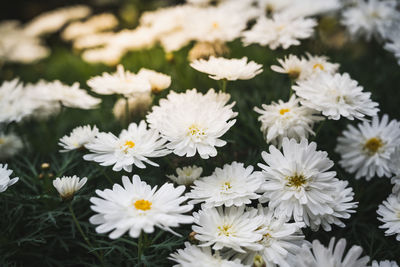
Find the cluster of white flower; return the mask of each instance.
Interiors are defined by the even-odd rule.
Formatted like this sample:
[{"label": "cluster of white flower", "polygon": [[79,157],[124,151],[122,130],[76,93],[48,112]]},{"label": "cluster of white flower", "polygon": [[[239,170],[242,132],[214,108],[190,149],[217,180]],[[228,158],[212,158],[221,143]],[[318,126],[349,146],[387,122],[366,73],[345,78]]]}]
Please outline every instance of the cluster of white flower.
[{"label": "cluster of white flower", "polygon": [[0,123],[18,122],[25,118],[30,117],[44,118],[58,113],[62,106],[66,107],[84,109],[91,109],[96,107],[101,101],[100,99],[90,96],[84,89],[79,89],[79,83],[75,83],[71,86],[66,85],[57,80],[52,82],[49,82],[41,80],[35,84],[26,84],[24,87],[17,78],[11,81],[5,81],[0,87]]}]

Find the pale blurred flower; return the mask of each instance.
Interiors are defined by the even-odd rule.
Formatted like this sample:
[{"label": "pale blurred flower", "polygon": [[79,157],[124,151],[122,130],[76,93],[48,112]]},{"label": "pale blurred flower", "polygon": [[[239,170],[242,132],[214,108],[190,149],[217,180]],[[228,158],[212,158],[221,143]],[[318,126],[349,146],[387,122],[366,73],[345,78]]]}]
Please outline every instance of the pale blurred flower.
[{"label": "pale blurred flower", "polygon": [[176,183],[180,185],[184,185],[187,186],[193,184],[194,181],[200,178],[201,175],[203,171],[202,167],[198,167],[195,165],[192,166],[186,166],[181,168],[177,168],[176,170],[177,176],[173,175],[167,175],[168,179],[169,178]]},{"label": "pale blurred flower", "polygon": [[114,66],[118,64],[123,55],[124,55],[125,51],[119,47],[105,46],[106,47],[96,48],[90,49],[83,52],[82,55],[83,60],[90,63],[103,63],[110,66]]},{"label": "pale blurred flower", "polygon": [[182,195],[185,189],[184,185],[176,188],[171,184],[165,182],[157,191],[157,187],[151,188],[151,186],[142,181],[138,175],[134,175],[131,180],[126,176],[122,177],[123,186],[115,183],[112,189],[96,190],[96,194],[100,197],[93,197],[89,200],[92,204],[91,209],[97,213],[90,218],[91,223],[97,225],[96,230],[99,233],[106,233],[112,231],[108,236],[112,239],[117,239],[128,231],[130,236],[137,239],[143,230],[146,233],[153,233],[155,226],[178,235],[170,227],[177,227],[181,224],[193,223],[193,217],[188,215],[183,214],[193,209],[193,205],[181,205],[187,198]]},{"label": "pale blurred flower", "polygon": [[240,59],[229,59],[218,57],[211,56],[208,60],[201,59],[193,61],[190,66],[198,71],[208,74],[210,78],[217,80],[225,79],[231,81],[240,79],[241,80],[246,80],[251,79],[263,71],[262,69],[262,65],[258,64],[253,61],[248,61],[247,56]]},{"label": "pale blurred flower", "polygon": [[10,177],[13,171],[9,169],[7,169],[8,165],[6,164],[0,164],[0,193],[1,193],[8,189],[7,188],[16,183],[19,179],[18,177],[14,177],[13,179],[10,179]]},{"label": "pale blurred flower", "polygon": [[300,100],[294,95],[292,95],[288,102],[278,101],[278,103],[273,102],[269,105],[262,104],[262,109],[255,107],[254,110],[261,115],[258,119],[261,123],[261,130],[263,133],[267,143],[271,143],[281,148],[282,139],[286,137],[295,139],[299,141],[303,138],[308,138],[309,134],[316,135],[312,129],[316,122],[323,120],[323,117],[319,116],[316,110],[300,105]]},{"label": "pale blurred flower", "polygon": [[282,66],[272,65],[271,68],[275,72],[287,74],[292,79],[296,79],[302,80],[306,77],[308,76],[308,62],[303,57],[299,58],[295,55],[289,54],[290,55],[286,56],[282,59],[277,59],[279,63]]},{"label": "pale blurred flower", "polygon": [[399,267],[397,263],[394,261],[385,260],[383,261],[377,262],[379,261],[374,260],[372,263],[371,267]]},{"label": "pale blurred flower", "polygon": [[151,90],[153,93],[157,93],[167,88],[171,85],[171,77],[165,74],[148,69],[144,68],[141,68],[137,74],[137,76],[147,80],[150,84],[151,86]]},{"label": "pale blurred flower", "polygon": [[317,24],[314,19],[298,18],[294,19],[286,16],[276,15],[271,19],[267,18],[263,16],[259,17],[255,25],[249,30],[242,33],[242,40],[245,46],[255,43],[264,46],[268,45],[270,49],[275,49],[279,47],[286,49],[293,45],[300,45],[299,39],[305,39],[311,37],[314,31],[313,29]]},{"label": "pale blurred flower", "polygon": [[371,180],[375,175],[382,177],[384,176],[390,178],[392,171],[390,168],[391,157],[395,150],[400,144],[400,123],[395,120],[389,121],[388,115],[384,115],[380,121],[378,117],[373,117],[372,122],[364,122],[357,125],[357,128],[351,125],[343,133],[338,139],[338,143],[335,151],[341,154],[340,165],[350,173],[355,173],[355,179],[365,177],[367,181]]},{"label": "pale blurred flower", "polygon": [[346,73],[333,75],[325,72],[322,72],[317,75],[312,76],[308,79],[303,81],[299,81],[292,88],[301,99],[301,104],[308,107],[322,112],[322,114],[330,119],[337,120],[341,117],[345,117],[351,120],[355,119],[364,119],[365,116],[375,116],[379,110],[377,107],[378,103],[371,101],[371,92],[363,92],[363,87],[361,86]]},{"label": "pale blurred flower", "polygon": [[129,117],[137,116],[141,117],[144,116],[149,109],[153,101],[153,99],[149,91],[148,93],[137,94],[134,96],[128,97],[128,100],[124,98],[119,98],[116,102],[113,108],[113,113],[116,118],[121,121],[126,121],[126,101],[128,101],[128,103]]},{"label": "pale blurred flower", "polygon": [[188,60],[191,62],[198,59],[207,59],[212,56],[216,57],[220,57],[228,53],[230,51],[229,50],[228,46],[221,42],[216,41],[218,42],[197,42],[192,48],[189,52],[188,56]]},{"label": "pale blurred flower", "polygon": [[0,160],[4,160],[8,159],[12,157],[16,154],[23,148],[23,144],[20,138],[16,134],[12,133],[7,134],[3,133],[0,133]]},{"label": "pale blurred flower", "polygon": [[388,37],[388,40],[385,45],[384,48],[389,51],[393,53],[395,56],[399,65],[400,65],[400,30],[397,31],[396,30],[394,35]]},{"label": "pale blurred flower", "polygon": [[102,14],[94,15],[87,20],[83,22],[74,22],[67,26],[63,32],[62,31],[61,37],[65,40],[72,40],[77,38],[81,36],[86,36],[106,30],[110,30],[118,25],[118,21],[116,17],[112,14],[108,13],[104,13]]},{"label": "pale blurred flower", "polygon": [[220,139],[235,123],[233,119],[238,114],[232,111],[233,103],[226,105],[230,98],[230,94],[220,93],[216,93],[212,88],[204,95],[193,89],[179,94],[171,91],[166,99],[161,99],[158,106],[153,106],[152,111],[146,117],[151,128],[159,131],[162,137],[170,142],[165,146],[177,155],[191,157],[198,153],[204,160],[217,155],[216,147],[223,147],[227,142]]},{"label": "pale blurred flower", "polygon": [[69,135],[66,135],[61,138],[60,139],[58,145],[62,146],[64,149],[59,151],[64,152],[70,151],[72,150],[84,148],[85,145],[93,141],[99,132],[98,128],[94,125],[92,129],[90,124],[85,126],[80,126],[73,129]]},{"label": "pale blurred flower", "polygon": [[60,195],[60,196],[63,200],[72,199],[75,193],[83,187],[87,181],[87,178],[85,177],[81,179],[75,175],[71,177],[69,176],[64,176],[60,178],[58,177],[54,180],[53,181],[53,185],[56,189]]}]

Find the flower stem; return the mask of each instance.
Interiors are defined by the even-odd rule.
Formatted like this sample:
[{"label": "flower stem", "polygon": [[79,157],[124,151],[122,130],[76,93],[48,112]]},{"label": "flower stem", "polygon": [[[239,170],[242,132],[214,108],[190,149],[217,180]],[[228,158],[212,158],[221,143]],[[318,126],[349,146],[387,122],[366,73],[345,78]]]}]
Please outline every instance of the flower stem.
[{"label": "flower stem", "polygon": [[125,101],[125,111],[126,127],[128,127],[129,126],[130,120],[129,103],[129,99],[126,97],[124,97]]},{"label": "flower stem", "polygon": [[314,139],[316,139],[316,138],[318,134],[322,128],[326,120],[324,120],[320,122],[317,129],[315,133]]},{"label": "flower stem", "polygon": [[143,246],[142,248],[143,244],[143,238],[144,232],[141,232],[140,237],[139,235],[138,246],[138,267],[140,267],[141,263],[141,258],[143,251],[142,252]]},{"label": "flower stem", "polygon": [[222,87],[221,91],[224,92],[226,92],[227,82],[229,82],[225,79],[223,79],[222,82]]},{"label": "flower stem", "polygon": [[101,256],[95,251],[93,250],[94,248],[89,239],[85,234],[78,221],[73,210],[72,205],[72,201],[69,205],[69,210],[73,219],[74,222],[78,230],[83,238],[87,244],[92,250],[93,253],[98,259],[101,263],[102,266],[104,266],[103,260]]}]

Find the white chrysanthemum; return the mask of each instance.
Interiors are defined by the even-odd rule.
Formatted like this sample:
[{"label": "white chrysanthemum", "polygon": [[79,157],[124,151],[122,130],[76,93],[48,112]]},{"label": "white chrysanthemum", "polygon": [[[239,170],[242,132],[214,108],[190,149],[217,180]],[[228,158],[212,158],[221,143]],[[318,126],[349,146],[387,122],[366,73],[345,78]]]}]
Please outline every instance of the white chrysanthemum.
[{"label": "white chrysanthemum", "polygon": [[174,267],[245,267],[245,265],[241,264],[239,260],[232,261],[225,259],[221,257],[218,251],[213,254],[210,247],[200,247],[193,245],[192,246],[189,242],[185,242],[185,249],[178,249],[177,252],[170,254],[169,259],[177,263]]},{"label": "white chrysanthemum", "polygon": [[98,133],[93,141],[84,146],[93,154],[84,155],[83,159],[98,162],[103,166],[108,166],[113,165],[113,171],[120,171],[123,169],[128,172],[132,172],[132,166],[134,165],[139,168],[146,168],[145,163],[155,166],[160,166],[147,158],[162,157],[169,153],[164,147],[166,140],[162,139],[157,131],[152,129],[147,129],[147,125],[145,121],[141,121],[138,126],[136,123],[131,123],[128,127],[128,129],[123,129],[118,138],[113,133],[106,133],[102,132]]},{"label": "white chrysanthemum", "polygon": [[129,71],[125,71],[123,65],[118,65],[115,73],[111,74],[107,73],[103,73],[102,76],[97,76],[93,77],[87,81],[88,86],[95,92],[99,94],[107,95],[114,94],[120,94],[125,96],[129,96],[140,93],[145,93],[151,91],[151,85],[148,80]]},{"label": "white chrysanthemum", "polygon": [[371,267],[399,267],[397,263],[394,261],[385,260],[383,261],[377,262],[379,261],[374,260],[372,263]]},{"label": "white chrysanthemum", "polygon": [[153,101],[152,94],[149,92],[146,93],[138,94],[128,98],[127,100],[124,98],[119,98],[115,103],[113,109],[113,113],[116,118],[122,121],[126,121],[126,101],[128,101],[129,118],[131,118],[135,116],[144,117],[146,113],[149,109]]},{"label": "white chrysanthemum", "polygon": [[167,148],[172,150],[176,155],[191,157],[198,153],[204,159],[216,156],[217,152],[216,147],[223,147],[227,142],[220,139],[229,129],[237,121],[232,119],[238,115],[231,109],[236,102],[226,105],[231,95],[222,92],[216,93],[212,88],[204,95],[193,89],[179,94],[171,91],[166,99],[161,99],[158,106],[153,106],[152,112],[146,117],[150,127],[160,132],[162,137],[168,140]]},{"label": "white chrysanthemum", "polygon": [[203,171],[202,167],[198,167],[195,165],[192,166],[186,166],[181,168],[177,168],[176,170],[177,176],[173,175],[167,175],[168,179],[169,178],[176,183],[180,185],[184,185],[187,186],[193,184],[194,181],[200,178],[201,175]]},{"label": "white chrysanthemum", "polygon": [[193,205],[181,205],[187,198],[182,195],[185,190],[185,186],[180,186],[176,188],[171,184],[166,183],[157,190],[157,187],[151,188],[151,186],[142,181],[138,175],[134,175],[131,182],[127,176],[122,177],[123,186],[114,183],[113,189],[96,190],[96,194],[101,198],[93,197],[89,200],[92,204],[91,209],[98,213],[90,218],[91,223],[97,225],[96,230],[99,233],[106,233],[112,231],[109,236],[112,240],[120,237],[125,233],[129,231],[129,235],[134,238],[138,238],[142,230],[146,233],[150,233],[154,232],[154,226],[176,234],[170,227],[177,227],[181,224],[193,223],[193,217],[188,215],[182,214],[192,210]]},{"label": "white chrysanthemum", "polygon": [[317,146],[315,142],[308,143],[307,139],[303,139],[298,144],[295,139],[290,139],[284,138],[282,144],[283,153],[273,146],[269,146],[270,153],[262,152],[262,157],[267,165],[261,164],[257,165],[263,169],[263,175],[266,181],[259,190],[264,193],[261,201],[269,201],[268,206],[275,211],[275,216],[286,216],[287,221],[293,217],[296,222],[304,221],[310,227],[310,218],[320,215],[328,214],[332,215],[334,211],[331,204],[334,199],[334,194],[339,185],[339,181],[336,177],[336,172],[328,170],[333,167],[333,163],[328,157],[327,152],[316,150]]},{"label": "white chrysanthemum", "polygon": [[258,207],[258,213],[264,218],[263,223],[260,227],[262,230],[263,238],[259,242],[262,246],[261,250],[254,252],[249,252],[246,254],[238,255],[238,257],[244,259],[244,263],[251,264],[254,262],[257,257],[261,257],[263,262],[269,267],[274,267],[278,266],[285,267],[290,267],[288,261],[288,257],[293,256],[300,250],[303,244],[309,244],[305,240],[301,228],[305,225],[302,223],[287,223],[284,217],[279,218],[274,216],[274,212],[266,208],[262,208],[260,204]]},{"label": "white chrysanthemum", "polygon": [[73,150],[82,148],[87,144],[93,141],[99,132],[98,128],[95,126],[93,126],[93,130],[90,125],[85,125],[87,126],[80,126],[73,129],[69,135],[65,135],[60,139],[58,144],[64,148],[61,152],[65,152]]},{"label": "white chrysanthemum", "polygon": [[12,133],[7,134],[1,133],[0,134],[0,160],[4,160],[12,157],[16,154],[23,148],[23,144],[21,140],[16,134]]},{"label": "white chrysanthemum", "polygon": [[385,236],[396,235],[396,241],[400,241],[400,194],[391,194],[379,207],[377,211],[378,216],[378,220],[379,220],[385,224],[378,227],[382,229],[387,229],[385,232]]},{"label": "white chrysanthemum", "polygon": [[278,103],[273,102],[269,105],[262,104],[262,109],[255,107],[254,110],[261,115],[258,119],[261,123],[261,130],[264,134],[267,143],[271,143],[281,148],[282,139],[286,137],[295,139],[299,141],[303,138],[308,138],[309,134],[315,135],[312,129],[316,122],[323,120],[323,117],[317,115],[318,111],[300,105],[300,99],[296,98],[293,94],[288,102],[278,101]]},{"label": "white chrysanthemum", "polygon": [[23,86],[18,79],[15,79],[11,81],[4,81],[0,87],[0,123],[7,123],[15,121],[18,122],[27,116],[31,114],[32,110],[30,100],[29,104],[24,97],[24,91]]},{"label": "white chrysanthemum", "polygon": [[310,75],[311,75],[322,72],[333,74],[335,74],[338,70],[340,65],[337,63],[331,63],[326,56],[314,56],[308,53],[307,54],[307,63]]},{"label": "white chrysanthemum", "polygon": [[313,215],[312,212],[307,212],[310,216],[308,225],[316,232],[321,226],[326,231],[331,231],[333,224],[341,227],[345,227],[345,224],[340,220],[345,219],[350,219],[351,213],[355,213],[354,209],[358,207],[358,202],[354,202],[354,193],[352,188],[348,186],[348,181],[340,181],[337,183],[336,190],[331,195],[333,200],[327,204],[332,208],[333,212],[332,214],[317,215]]},{"label": "white chrysanthemum", "polygon": [[346,243],[347,243],[345,239],[340,239],[335,246],[335,239],[336,238],[332,237],[329,243],[328,247],[323,246],[317,239],[313,241],[311,250],[308,246],[303,246],[302,251],[292,258],[292,267],[350,267],[366,267],[369,260],[369,256],[360,257],[362,253],[362,248],[358,246],[352,246],[345,255]]},{"label": "white chrysanthemum", "polygon": [[112,14],[108,13],[103,13],[90,17],[87,21],[83,22],[74,22],[68,25],[64,30],[61,35],[64,40],[72,40],[80,37],[81,36],[89,36],[98,32],[106,30],[110,30],[118,25],[118,21],[116,17]]},{"label": "white chrysanthemum", "polygon": [[193,215],[196,224],[191,227],[196,233],[195,238],[201,242],[200,246],[212,246],[213,249],[220,250],[223,248],[231,248],[237,252],[244,253],[244,249],[257,250],[262,249],[262,245],[258,243],[262,238],[262,233],[260,227],[263,222],[263,217],[257,214],[257,210],[245,211],[245,206],[237,207],[232,206],[228,208],[221,208],[223,207],[203,209],[198,212],[194,212]]},{"label": "white chrysanthemum", "polygon": [[229,59],[218,57],[211,56],[208,60],[201,59],[193,61],[190,66],[198,71],[209,74],[209,77],[216,80],[220,80],[223,79],[232,81],[240,79],[241,80],[246,80],[251,79],[263,71],[262,69],[262,65],[258,64],[253,61],[248,61],[247,56],[240,59]]},{"label": "white chrysanthemum", "polygon": [[322,114],[330,119],[337,120],[341,117],[345,117],[351,120],[355,119],[362,119],[366,116],[375,116],[379,110],[377,107],[378,103],[371,101],[371,92],[363,92],[363,87],[358,85],[357,81],[351,79],[347,73],[341,74],[331,74],[323,72],[318,75],[315,75],[304,81],[298,81],[297,84],[292,87],[298,96],[302,98],[301,104],[322,112]]},{"label": "white chrysanthemum", "polygon": [[264,46],[268,45],[270,49],[275,49],[279,47],[286,49],[293,45],[300,45],[299,39],[305,39],[310,37],[314,31],[313,29],[317,24],[314,19],[304,18],[296,18],[294,19],[287,16],[275,15],[271,20],[263,16],[259,18],[254,26],[249,30],[242,33],[243,38],[242,40],[245,45],[249,45],[255,43]]},{"label": "white chrysanthemum", "polygon": [[341,154],[341,159],[339,162],[341,166],[351,173],[355,173],[355,178],[358,179],[364,176],[368,182],[370,180],[376,175],[379,177],[390,177],[392,173],[390,167],[391,155],[400,144],[400,123],[395,120],[389,121],[388,115],[383,115],[381,122],[377,116],[372,119],[372,123],[366,122],[358,124],[357,128],[351,125],[343,132],[343,136],[338,137],[338,144],[335,150],[336,152]]},{"label": "white chrysanthemum", "polygon": [[0,164],[0,193],[1,193],[8,189],[7,188],[16,183],[19,179],[18,177],[13,177],[15,178],[10,179],[10,175],[11,175],[13,171],[9,169],[7,169],[8,165],[6,164]]},{"label": "white chrysanthemum", "polygon": [[151,91],[156,93],[161,91],[167,88],[171,85],[171,77],[165,74],[157,72],[153,70],[142,68],[138,72],[137,76],[139,77],[143,77],[146,81],[147,79],[151,86]]},{"label": "white chrysanthemum", "polygon": [[232,162],[232,164],[225,164],[222,169],[220,168],[216,168],[212,175],[195,180],[191,191],[185,195],[192,200],[189,203],[193,204],[205,202],[204,206],[205,208],[224,205],[228,207],[232,206],[240,206],[248,204],[251,204],[251,200],[261,197],[256,192],[263,182],[263,178],[260,176],[260,172],[253,172],[254,168],[252,165],[245,168],[243,163]]},{"label": "white chrysanthemum", "polygon": [[391,171],[394,175],[391,180],[391,183],[395,185],[393,187],[391,192],[395,194],[400,193],[400,147],[399,145],[391,155],[390,158],[389,167]]},{"label": "white chrysanthemum", "polygon": [[389,51],[393,53],[395,56],[399,65],[400,65],[400,30],[396,30],[398,31],[394,31],[393,35],[388,38],[389,39],[385,45],[384,48]]},{"label": "white chrysanthemum", "polygon": [[399,13],[396,10],[396,1],[363,0],[364,1],[357,1],[356,5],[345,10],[342,14],[343,17],[342,22],[348,29],[348,30],[353,37],[363,36],[369,41],[373,35],[379,38],[386,38],[387,32],[393,22],[394,18],[399,17]]},{"label": "white chrysanthemum", "polygon": [[77,191],[81,189],[86,183],[87,182],[87,178],[85,177],[81,179],[75,175],[71,177],[67,176],[64,176],[60,178],[59,177],[54,180],[53,181],[53,185],[56,189],[60,195],[62,199],[71,199]]},{"label": "white chrysanthemum", "polygon": [[279,63],[282,66],[272,65],[271,68],[272,70],[279,73],[283,73],[288,74],[291,79],[297,79],[302,80],[307,77],[308,77],[308,63],[303,57],[299,58],[295,55],[289,54],[290,55],[286,56],[282,59],[277,59]]}]

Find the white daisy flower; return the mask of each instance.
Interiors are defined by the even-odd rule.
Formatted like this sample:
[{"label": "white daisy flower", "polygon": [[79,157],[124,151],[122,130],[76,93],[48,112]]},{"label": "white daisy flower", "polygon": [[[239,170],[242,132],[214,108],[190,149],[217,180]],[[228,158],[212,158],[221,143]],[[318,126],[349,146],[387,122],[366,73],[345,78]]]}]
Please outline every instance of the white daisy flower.
[{"label": "white daisy flower", "polygon": [[223,147],[227,142],[220,139],[237,120],[232,120],[237,114],[231,109],[236,102],[226,105],[231,95],[222,92],[216,93],[212,88],[204,95],[193,89],[179,94],[175,92],[171,91],[166,99],[161,99],[158,106],[153,106],[152,111],[146,118],[151,128],[160,132],[161,136],[170,142],[165,146],[179,156],[193,157],[197,152],[204,160],[217,155],[217,151],[215,147]]},{"label": "white daisy flower", "polygon": [[213,254],[210,247],[200,247],[193,245],[192,246],[189,242],[185,242],[185,249],[178,249],[177,252],[170,254],[169,259],[177,263],[174,267],[206,267],[204,266],[211,267],[245,267],[245,265],[241,264],[239,260],[232,261],[225,259],[221,257],[218,251]]},{"label": "white daisy flower", "polygon": [[194,181],[200,178],[201,175],[203,171],[202,167],[198,167],[195,165],[192,166],[186,166],[181,168],[177,168],[176,170],[177,176],[173,175],[167,175],[168,179],[169,178],[176,183],[180,185],[184,185],[187,186],[193,184]]},{"label": "white daisy flower", "polygon": [[13,177],[15,178],[10,179],[10,177],[13,171],[9,169],[7,169],[8,165],[6,164],[0,164],[0,193],[1,193],[7,190],[7,188],[16,183],[19,179],[18,177]]},{"label": "white daisy flower", "polygon": [[262,246],[261,250],[254,252],[249,252],[246,254],[238,255],[238,257],[244,259],[244,263],[251,264],[254,262],[257,257],[261,257],[266,266],[274,266],[288,267],[292,266],[288,262],[288,257],[293,256],[300,250],[303,244],[309,244],[305,240],[301,228],[305,225],[302,223],[287,223],[284,217],[279,218],[274,216],[274,211],[270,210],[259,205],[258,210],[259,215],[263,216],[264,220],[262,225],[261,225],[263,237],[259,242]]},{"label": "white daisy flower", "polygon": [[378,216],[378,220],[385,224],[382,225],[378,227],[382,229],[387,229],[385,232],[385,236],[396,235],[396,240],[400,242],[400,198],[399,194],[391,194],[378,208],[377,212]]},{"label": "white daisy flower", "polygon": [[0,133],[0,160],[4,160],[12,157],[16,154],[23,148],[23,144],[20,138],[20,137],[13,133],[6,134],[4,133]]},{"label": "white daisy flower", "polygon": [[269,201],[268,205],[270,209],[275,210],[275,216],[285,216],[288,221],[293,217],[296,222],[300,222],[304,221],[307,226],[310,226],[309,217],[328,214],[332,215],[334,211],[331,204],[334,199],[333,195],[336,191],[339,185],[339,181],[336,177],[336,172],[328,170],[333,167],[333,163],[328,157],[327,152],[321,151],[317,151],[315,142],[308,143],[307,139],[303,139],[298,144],[295,139],[290,139],[284,138],[282,144],[283,153],[273,146],[269,146],[270,153],[262,152],[262,157],[267,165],[261,164],[257,164],[263,171],[263,175],[266,181],[261,187],[259,191],[264,192],[261,202]]},{"label": "white daisy flower", "polygon": [[301,80],[308,76],[308,62],[303,57],[299,58],[295,55],[289,54],[290,55],[286,56],[282,59],[277,59],[279,63],[282,66],[272,65],[271,68],[275,72],[287,74],[292,79],[297,79]]},{"label": "white daisy flower", "polygon": [[312,212],[308,212],[310,218],[306,225],[310,225],[311,229],[315,231],[319,230],[320,226],[326,231],[332,231],[332,224],[336,225],[340,227],[345,227],[345,224],[340,220],[345,219],[350,219],[351,213],[355,213],[355,210],[358,206],[358,202],[354,202],[354,193],[352,188],[348,186],[348,181],[338,181],[335,192],[331,193],[333,200],[327,204],[332,208],[333,212],[332,214],[317,215],[313,215]]},{"label": "white daisy flower", "polygon": [[228,207],[233,206],[241,206],[247,204],[251,204],[251,200],[257,199],[261,196],[255,193],[259,188],[263,182],[263,178],[260,176],[260,172],[253,172],[254,168],[252,165],[245,168],[243,163],[232,162],[232,164],[225,164],[222,169],[220,168],[216,168],[212,175],[195,180],[191,191],[185,195],[191,199],[190,204],[195,204],[205,202],[204,206],[205,208],[224,205]]},{"label": "white daisy flower", "polygon": [[389,36],[388,39],[389,39],[385,45],[384,46],[385,49],[393,53],[395,56],[399,65],[400,65],[400,30],[398,30],[393,32],[392,36]]},{"label": "white daisy flower", "polygon": [[112,239],[116,239],[129,231],[129,235],[134,238],[138,238],[142,230],[146,233],[150,233],[154,232],[154,225],[162,229],[176,234],[170,227],[177,227],[181,224],[188,224],[193,222],[193,217],[188,215],[184,215],[184,213],[191,211],[193,207],[192,205],[181,205],[187,198],[182,195],[185,190],[185,186],[180,186],[176,188],[171,184],[166,183],[157,190],[157,187],[151,188],[151,186],[142,181],[138,175],[134,175],[131,182],[127,176],[122,177],[123,186],[114,183],[113,189],[96,190],[96,194],[101,198],[93,197],[89,200],[92,204],[91,209],[98,213],[90,218],[91,223],[97,225],[96,230],[99,233],[106,233],[112,231],[108,236]]},{"label": "white daisy flower", "polygon": [[242,40],[245,46],[255,43],[264,46],[268,45],[270,49],[275,49],[279,47],[286,49],[293,45],[300,45],[299,39],[305,39],[311,37],[314,31],[313,28],[318,24],[314,19],[304,18],[302,17],[293,19],[287,16],[276,14],[270,19],[263,16],[259,17],[255,25],[249,30],[242,33]]},{"label": "white daisy flower", "polygon": [[221,57],[216,57],[212,56],[207,60],[203,59],[199,59],[192,62],[190,66],[198,71],[209,74],[209,77],[216,80],[220,80],[223,79],[232,81],[240,79],[241,80],[246,80],[251,79],[263,71],[262,69],[262,65],[258,64],[253,61],[248,61],[247,56],[240,59],[228,59]]},{"label": "white daisy flower", "polygon": [[394,261],[385,260],[383,261],[377,262],[379,261],[374,260],[372,263],[371,267],[399,267],[397,263]]},{"label": "white daisy flower", "polygon": [[391,153],[389,167],[391,171],[394,175],[391,179],[391,183],[394,184],[392,191],[394,194],[400,193],[400,146],[398,146],[392,154]]},{"label": "white daisy flower", "polygon": [[379,177],[390,177],[392,173],[390,167],[391,155],[400,144],[400,123],[395,120],[389,121],[388,115],[383,115],[381,122],[378,117],[373,117],[372,123],[365,122],[358,124],[357,128],[350,124],[343,133],[338,139],[338,143],[335,151],[341,155],[340,165],[350,173],[355,173],[355,179],[365,177],[367,181],[371,180],[376,174]]},{"label": "white daisy flower", "polygon": [[88,154],[83,157],[86,160],[98,162],[103,166],[108,166],[113,165],[113,171],[120,171],[123,169],[128,172],[132,172],[132,166],[134,165],[139,168],[145,168],[144,162],[154,166],[159,166],[158,164],[148,159],[152,157],[161,157],[171,152],[163,148],[166,140],[162,139],[157,131],[152,129],[147,129],[147,125],[145,121],[141,121],[138,126],[136,123],[131,123],[128,127],[128,129],[123,129],[118,138],[112,133],[99,132],[93,141],[84,146],[93,154]]},{"label": "white daisy flower", "polygon": [[362,253],[362,248],[358,246],[352,246],[345,255],[346,243],[347,243],[345,239],[340,239],[335,246],[335,239],[336,238],[332,237],[329,243],[328,247],[323,246],[317,239],[313,241],[311,250],[308,246],[303,246],[302,251],[292,258],[292,265],[290,266],[297,267],[351,267],[368,267],[369,256],[365,256],[361,258],[360,257]]},{"label": "white daisy flower", "polygon": [[88,86],[95,92],[99,94],[107,95],[114,94],[118,94],[126,96],[129,96],[140,93],[145,93],[151,91],[151,85],[149,81],[142,76],[137,75],[129,71],[125,71],[123,65],[118,65],[115,73],[111,74],[104,72],[101,76],[97,76],[93,77],[87,81]]},{"label": "white daisy flower", "polygon": [[338,70],[340,66],[338,63],[331,63],[326,56],[314,56],[309,53],[305,53],[307,54],[307,64],[310,71],[310,75],[317,73],[324,72],[332,74],[335,74]]},{"label": "white daisy flower", "polygon": [[357,1],[356,5],[345,10],[342,14],[343,17],[342,22],[347,28],[351,35],[355,37],[362,36],[369,40],[374,36],[381,38],[386,38],[388,30],[393,22],[395,18],[399,16],[399,14],[396,10],[396,1],[363,0],[361,1]]},{"label": "white daisy flower", "polygon": [[257,214],[257,210],[245,211],[245,206],[237,207],[233,206],[228,208],[221,208],[223,207],[203,209],[198,212],[194,212],[193,215],[196,224],[191,227],[196,233],[195,238],[201,242],[200,246],[211,246],[215,250],[220,250],[223,248],[231,248],[237,252],[244,253],[244,249],[257,250],[262,249],[262,245],[258,243],[262,238],[262,234],[260,227],[263,222],[263,217]]},{"label": "white daisy flower", "polygon": [[146,79],[150,83],[151,87],[151,91],[155,93],[159,92],[167,88],[171,85],[171,77],[165,74],[157,72],[153,70],[142,68],[138,72],[137,76]]},{"label": "white daisy flower", "polygon": [[370,99],[371,93],[369,92],[362,92],[363,88],[358,85],[357,81],[351,79],[347,73],[343,74],[331,74],[323,72],[318,75],[313,76],[304,81],[298,81],[297,84],[292,87],[298,96],[302,98],[301,103],[302,104],[308,107],[322,112],[322,114],[330,119],[337,120],[342,116],[351,120],[355,119],[362,119],[366,116],[375,116],[379,110],[377,107],[378,103],[374,102]]},{"label": "white daisy flower", "polygon": [[79,190],[86,184],[87,180],[87,178],[85,177],[81,179],[75,175],[71,177],[69,176],[64,176],[60,178],[58,177],[54,180],[53,181],[53,185],[61,196],[61,198],[65,200],[73,198],[74,194]]},{"label": "white daisy flower", "polygon": [[293,138],[299,141],[303,138],[308,138],[309,135],[316,135],[312,129],[316,122],[323,120],[323,117],[317,115],[318,111],[300,105],[300,100],[294,95],[292,95],[288,102],[278,101],[278,103],[273,102],[269,105],[263,104],[261,109],[255,106],[254,110],[261,115],[258,119],[261,123],[261,130],[263,133],[267,143],[271,143],[281,148],[282,141],[284,137]]},{"label": "white daisy flower", "polygon": [[65,135],[60,139],[58,144],[65,149],[59,151],[64,152],[65,152],[73,150],[78,149],[84,148],[85,145],[93,141],[99,132],[98,128],[95,126],[93,126],[93,130],[90,125],[85,125],[87,126],[80,126],[73,129],[69,135]]}]

